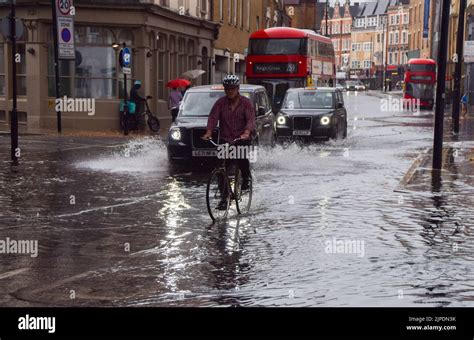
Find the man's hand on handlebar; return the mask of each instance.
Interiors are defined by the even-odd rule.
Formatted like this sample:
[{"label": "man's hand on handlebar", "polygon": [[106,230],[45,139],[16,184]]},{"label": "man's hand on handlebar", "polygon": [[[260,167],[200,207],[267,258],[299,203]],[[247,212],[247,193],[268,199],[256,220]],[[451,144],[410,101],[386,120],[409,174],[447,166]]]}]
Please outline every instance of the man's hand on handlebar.
[{"label": "man's hand on handlebar", "polygon": [[206,140],[212,139],[212,131],[207,131],[206,134],[201,137],[201,139]]},{"label": "man's hand on handlebar", "polygon": [[244,131],[244,132],[240,137],[241,140],[249,140],[250,138],[250,133],[248,131]]}]

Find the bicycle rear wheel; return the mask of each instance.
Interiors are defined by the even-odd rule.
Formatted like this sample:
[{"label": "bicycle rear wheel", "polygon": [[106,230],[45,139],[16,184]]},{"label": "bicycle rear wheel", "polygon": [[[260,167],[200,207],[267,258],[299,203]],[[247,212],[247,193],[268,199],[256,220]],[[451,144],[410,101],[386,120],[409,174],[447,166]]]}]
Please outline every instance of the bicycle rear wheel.
[{"label": "bicycle rear wheel", "polygon": [[160,124],[159,119],[151,115],[148,115],[148,119],[147,122],[150,129],[151,130],[154,132],[159,132],[160,128]]},{"label": "bicycle rear wheel", "polygon": [[237,210],[239,214],[247,214],[250,209],[252,198],[253,188],[252,183],[252,179],[250,176],[248,186],[248,190],[242,190],[243,178],[241,172],[239,168],[237,168],[236,173],[235,187],[234,190],[236,205]]},{"label": "bicycle rear wheel", "polygon": [[212,220],[216,221],[224,219],[227,217],[230,205],[230,191],[229,184],[226,174],[221,170],[216,170],[218,171],[213,171],[208,181],[206,193],[206,200],[208,212]]}]

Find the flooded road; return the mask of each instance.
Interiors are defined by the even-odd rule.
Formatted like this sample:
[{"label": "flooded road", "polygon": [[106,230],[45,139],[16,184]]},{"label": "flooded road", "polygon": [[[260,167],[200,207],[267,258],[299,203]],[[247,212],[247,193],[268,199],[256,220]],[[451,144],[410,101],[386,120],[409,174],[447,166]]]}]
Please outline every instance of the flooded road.
[{"label": "flooded road", "polygon": [[0,254],[0,305],[5,306],[350,306],[473,306],[474,212],[473,180],[456,174],[456,170],[442,172],[442,187],[433,189],[428,178],[407,179],[406,175],[418,155],[432,145],[432,113],[381,112],[380,97],[350,93],[345,95],[349,126],[348,139],[303,147],[293,145],[258,151],[258,161],[253,165],[254,197],[250,214],[238,217],[234,206],[227,221],[213,225],[206,210],[205,193],[209,169],[175,168],[169,166],[164,142],[150,137],[125,141],[119,138],[23,137],[21,166],[14,172],[8,164],[9,138],[0,135],[0,187],[0,239],[38,240],[38,257],[21,254]]}]

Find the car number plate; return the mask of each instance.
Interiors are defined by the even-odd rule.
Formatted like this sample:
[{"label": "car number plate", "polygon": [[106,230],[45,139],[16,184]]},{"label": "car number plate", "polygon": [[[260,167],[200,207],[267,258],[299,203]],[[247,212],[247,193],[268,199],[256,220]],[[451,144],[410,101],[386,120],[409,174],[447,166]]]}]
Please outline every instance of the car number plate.
[{"label": "car number plate", "polygon": [[217,150],[194,150],[192,153],[193,156],[196,157],[213,157],[217,156]]},{"label": "car number plate", "polygon": [[294,132],[293,130],[293,135],[302,136],[307,136],[311,135],[311,130],[295,130]]}]

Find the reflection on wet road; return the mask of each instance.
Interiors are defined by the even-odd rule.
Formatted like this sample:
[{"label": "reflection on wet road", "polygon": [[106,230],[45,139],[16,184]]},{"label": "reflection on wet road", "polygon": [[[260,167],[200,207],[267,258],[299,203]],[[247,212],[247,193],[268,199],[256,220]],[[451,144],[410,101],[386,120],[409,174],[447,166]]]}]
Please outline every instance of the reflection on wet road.
[{"label": "reflection on wet road", "polygon": [[[349,122],[349,139],[301,148],[295,145],[260,151],[254,167],[255,194],[250,215],[238,217],[234,208],[228,221],[212,225],[205,206],[205,186],[209,169],[173,168],[168,165],[165,144],[149,137],[124,143],[121,139],[76,140],[54,137],[25,137],[22,164],[14,173],[4,161],[0,174],[1,192],[0,239],[39,240],[39,256],[35,258],[23,255],[0,254],[0,304],[11,306],[205,306],[228,305],[256,306],[371,306],[472,305],[473,298],[473,194],[472,179],[457,175],[455,169],[443,173],[443,185],[437,192],[422,179],[404,185],[400,184],[416,156],[432,144],[432,117],[430,113],[416,116],[401,112],[380,112],[380,99],[374,96],[346,94]],[[8,139],[0,136],[2,160],[8,158]]]}]

